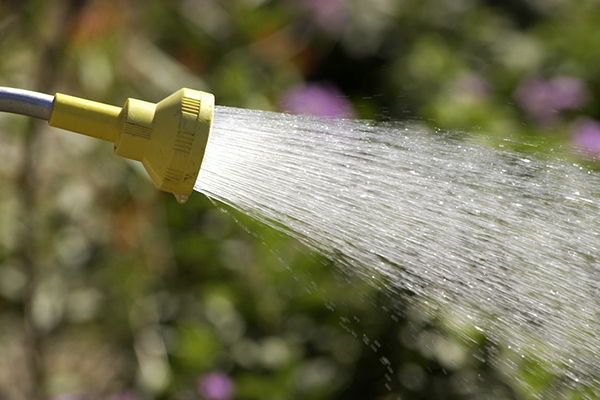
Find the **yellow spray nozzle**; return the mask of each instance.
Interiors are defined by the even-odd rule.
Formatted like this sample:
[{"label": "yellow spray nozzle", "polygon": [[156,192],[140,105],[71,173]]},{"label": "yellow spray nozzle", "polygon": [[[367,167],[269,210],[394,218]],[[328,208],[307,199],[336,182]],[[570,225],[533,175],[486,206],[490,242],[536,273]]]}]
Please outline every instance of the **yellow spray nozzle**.
[{"label": "yellow spray nozzle", "polygon": [[123,108],[103,104],[62,94],[56,94],[52,113],[49,121],[50,125],[115,143],[115,153],[120,156],[142,162],[147,172],[158,189],[173,193],[179,202],[184,203],[192,192],[203,159],[211,128],[214,112],[214,96],[209,93],[183,88],[156,104],[131,98],[127,100]]}]

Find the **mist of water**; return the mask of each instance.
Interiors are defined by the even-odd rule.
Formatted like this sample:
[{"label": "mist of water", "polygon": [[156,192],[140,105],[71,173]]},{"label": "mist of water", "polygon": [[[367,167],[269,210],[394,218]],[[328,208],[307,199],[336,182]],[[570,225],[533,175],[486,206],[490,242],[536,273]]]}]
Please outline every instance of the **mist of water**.
[{"label": "mist of water", "polygon": [[498,343],[518,353],[534,352],[558,368],[568,368],[574,380],[600,377],[600,320],[599,316],[600,286],[600,175],[570,161],[534,154],[517,153],[506,148],[483,145],[446,133],[435,132],[409,125],[321,119],[218,107],[204,163],[195,189],[233,207],[296,238],[366,279],[383,279],[391,296],[408,296],[431,306],[423,311],[446,316],[444,320],[458,328],[470,324]]}]

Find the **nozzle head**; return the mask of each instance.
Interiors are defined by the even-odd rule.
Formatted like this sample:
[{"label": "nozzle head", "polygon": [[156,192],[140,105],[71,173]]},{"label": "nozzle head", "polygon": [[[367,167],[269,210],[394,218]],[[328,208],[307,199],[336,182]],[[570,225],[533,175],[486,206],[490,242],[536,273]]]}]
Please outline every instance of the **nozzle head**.
[{"label": "nozzle head", "polygon": [[214,113],[214,96],[209,93],[184,88],[169,96],[155,105],[130,98],[123,108],[124,124],[120,135],[115,144],[115,154],[141,161],[157,188],[174,194],[180,203],[184,203],[192,192],[200,169],[209,137]]}]

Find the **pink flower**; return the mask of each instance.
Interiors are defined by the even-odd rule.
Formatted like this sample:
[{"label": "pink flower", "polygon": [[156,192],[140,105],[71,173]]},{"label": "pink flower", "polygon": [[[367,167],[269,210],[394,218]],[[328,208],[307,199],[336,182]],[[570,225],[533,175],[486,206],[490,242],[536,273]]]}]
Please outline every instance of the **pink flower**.
[{"label": "pink flower", "polygon": [[582,81],[576,78],[567,76],[562,76],[556,78],[551,81],[553,87],[554,101],[554,106],[558,109],[577,109],[585,105],[587,98],[586,90]]},{"label": "pink flower", "polygon": [[226,374],[218,372],[213,372],[203,376],[199,379],[197,388],[200,395],[207,400],[228,400],[232,399],[234,395],[235,387],[233,380]]},{"label": "pink flower", "polygon": [[515,94],[517,102],[530,116],[535,122],[544,127],[551,127],[557,124],[559,120],[559,113],[564,110],[576,109],[582,107],[587,102],[587,95],[585,87],[582,81],[577,78],[566,76],[562,76],[549,80],[544,80],[537,78],[529,78],[522,81],[519,85]]},{"label": "pink flower", "polygon": [[349,6],[346,0],[297,0],[298,4],[309,12],[315,24],[322,30],[332,35],[337,35],[341,33],[347,22],[350,13]]},{"label": "pink flower", "polygon": [[573,127],[573,140],[574,144],[592,156],[600,156],[600,122],[588,119],[581,119],[576,122]]},{"label": "pink flower", "polygon": [[468,102],[477,103],[485,100],[490,97],[491,89],[490,85],[482,76],[475,74],[468,74],[457,80],[455,84],[454,90],[459,99]]},{"label": "pink flower", "polygon": [[132,392],[127,391],[115,395],[109,398],[111,399],[108,400],[138,400],[138,397]]},{"label": "pink flower", "polygon": [[355,118],[354,111],[350,103],[335,86],[329,83],[314,83],[296,87],[285,93],[281,100],[281,107],[284,111],[296,114],[304,114],[335,118]]},{"label": "pink flower", "polygon": [[84,398],[82,396],[74,394],[63,394],[53,397],[52,397],[48,400],[80,400]]}]

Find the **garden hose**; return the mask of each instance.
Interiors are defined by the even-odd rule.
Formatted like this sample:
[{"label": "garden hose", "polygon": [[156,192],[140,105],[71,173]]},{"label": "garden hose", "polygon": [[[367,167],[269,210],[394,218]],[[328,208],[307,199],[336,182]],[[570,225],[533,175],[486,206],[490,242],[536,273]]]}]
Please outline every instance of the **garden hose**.
[{"label": "garden hose", "polygon": [[142,162],[147,172],[158,189],[174,194],[180,203],[185,203],[192,191],[201,166],[210,133],[214,112],[214,96],[208,93],[186,88],[179,90],[156,104],[129,98],[122,108],[58,93],[54,96],[24,90],[0,87],[0,111],[25,115],[45,120],[52,126],[97,138],[114,143],[114,150],[117,155]]}]

